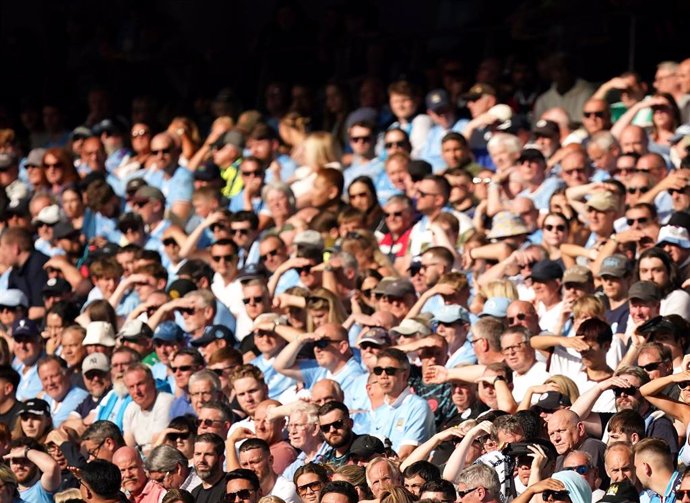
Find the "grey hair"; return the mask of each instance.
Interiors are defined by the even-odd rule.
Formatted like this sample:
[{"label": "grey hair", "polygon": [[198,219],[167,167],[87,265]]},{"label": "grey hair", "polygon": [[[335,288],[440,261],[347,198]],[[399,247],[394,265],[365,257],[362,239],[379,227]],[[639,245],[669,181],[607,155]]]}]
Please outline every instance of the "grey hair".
[{"label": "grey hair", "polygon": [[384,463],[388,465],[391,475],[392,485],[398,485],[402,484],[402,475],[397,465],[387,458],[383,457],[376,457],[369,462],[366,467],[366,475],[367,485],[371,488],[372,485],[370,477],[370,473],[373,469],[373,467],[381,463]]},{"label": "grey hair", "polygon": [[148,471],[170,472],[174,470],[179,463],[184,466],[188,466],[188,460],[179,450],[167,445],[159,445],[151,451],[145,462],[145,466]]},{"label": "grey hair", "polygon": [[288,202],[292,211],[296,210],[296,199],[294,194],[289,185],[281,181],[272,181],[264,186],[261,193],[262,200],[266,203],[268,196],[269,192],[273,191],[273,190],[281,192],[287,196]]},{"label": "grey hair", "polygon": [[296,413],[298,413],[306,415],[306,420],[308,424],[314,424],[318,423],[318,407],[313,404],[308,403],[303,401],[297,401],[293,407],[290,416]]},{"label": "grey hair", "polygon": [[340,250],[333,255],[340,258],[343,264],[343,269],[351,269],[357,272],[358,268],[358,263],[355,257],[351,254],[345,251]]},{"label": "grey hair", "polygon": [[193,298],[200,299],[203,303],[203,307],[213,307],[215,312],[216,306],[216,299],[213,293],[208,289],[197,289],[199,290],[194,290],[185,294],[184,298]]},{"label": "grey hair", "polygon": [[487,150],[491,153],[492,150],[502,147],[509,151],[509,152],[516,153],[521,151],[522,147],[519,140],[516,136],[510,134],[504,133],[497,133],[492,136],[487,145]]},{"label": "grey hair", "polygon": [[610,151],[614,147],[618,147],[618,142],[614,136],[608,131],[600,131],[591,136],[589,143],[597,146],[605,151]]},{"label": "grey hair", "polygon": [[501,501],[500,482],[497,474],[494,469],[484,464],[474,464],[462,470],[458,475],[457,482],[465,485],[469,488],[482,487],[486,490],[489,495],[490,499]]},{"label": "grey hair", "polygon": [[678,68],[679,65],[680,64],[674,61],[662,61],[664,62],[660,62],[657,66],[657,70],[666,70],[674,72],[676,72]]},{"label": "grey hair", "polygon": [[196,372],[190,376],[189,381],[189,386],[193,386],[192,385],[202,381],[211,382],[215,391],[219,391],[222,386],[221,382],[218,376],[212,371],[208,369],[203,369]]}]

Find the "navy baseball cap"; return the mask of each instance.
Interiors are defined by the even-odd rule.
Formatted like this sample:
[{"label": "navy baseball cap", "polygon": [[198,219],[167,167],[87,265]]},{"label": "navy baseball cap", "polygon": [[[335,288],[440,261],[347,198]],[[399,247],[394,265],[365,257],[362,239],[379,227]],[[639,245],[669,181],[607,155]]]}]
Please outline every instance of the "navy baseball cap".
[{"label": "navy baseball cap", "polygon": [[156,341],[156,340],[168,342],[181,342],[184,338],[184,331],[173,321],[165,321],[157,326],[153,334],[153,340]]}]

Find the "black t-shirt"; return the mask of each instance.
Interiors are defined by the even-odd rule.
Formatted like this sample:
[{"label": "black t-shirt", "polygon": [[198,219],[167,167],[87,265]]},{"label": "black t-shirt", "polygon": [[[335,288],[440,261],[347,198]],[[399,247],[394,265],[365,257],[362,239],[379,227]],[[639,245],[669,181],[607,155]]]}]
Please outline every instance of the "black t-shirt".
[{"label": "black t-shirt", "polygon": [[8,427],[11,432],[14,427],[15,423],[18,412],[22,409],[22,405],[20,401],[15,401],[15,403],[10,410],[3,414],[0,414],[0,423],[4,424]]},{"label": "black t-shirt", "polygon": [[191,493],[195,500],[195,503],[224,503],[226,499],[226,478],[224,475],[218,482],[208,489],[204,489],[202,484],[193,489]]},{"label": "black t-shirt", "polygon": [[24,265],[18,268],[13,268],[10,274],[8,284],[9,288],[16,288],[22,291],[27,297],[30,307],[43,307],[42,289],[45,285],[48,279],[47,273],[42,267],[50,258],[39,251],[32,251]]}]

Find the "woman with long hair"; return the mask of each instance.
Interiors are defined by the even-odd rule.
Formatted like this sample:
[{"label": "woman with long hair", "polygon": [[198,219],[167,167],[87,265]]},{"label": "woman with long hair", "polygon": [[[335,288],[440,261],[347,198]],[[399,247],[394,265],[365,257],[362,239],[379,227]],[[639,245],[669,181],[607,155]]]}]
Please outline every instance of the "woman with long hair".
[{"label": "woman with long hair", "polygon": [[330,133],[320,131],[309,134],[304,143],[304,152],[303,165],[297,168],[293,177],[289,182],[291,188],[297,199],[297,207],[302,208],[310,205],[311,199],[310,193],[313,188],[319,168],[328,167],[341,170],[340,160],[341,156],[339,147]]},{"label": "woman with long hair", "polygon": [[361,176],[354,179],[350,184],[347,189],[349,204],[353,207],[361,211],[365,216],[365,224],[366,228],[383,233],[387,232],[385,225],[383,210],[379,204],[374,183],[369,176]]},{"label": "woman with long hair", "polygon": [[333,323],[341,325],[347,317],[346,311],[341,301],[334,293],[327,289],[323,288],[317,288],[312,290],[306,300],[307,316],[307,331],[312,332],[317,328],[327,323]]},{"label": "woman with long hair", "polygon": [[43,157],[43,166],[46,181],[51,192],[56,196],[60,194],[66,185],[78,182],[79,176],[74,166],[71,156],[67,150],[60,148],[48,148]]}]

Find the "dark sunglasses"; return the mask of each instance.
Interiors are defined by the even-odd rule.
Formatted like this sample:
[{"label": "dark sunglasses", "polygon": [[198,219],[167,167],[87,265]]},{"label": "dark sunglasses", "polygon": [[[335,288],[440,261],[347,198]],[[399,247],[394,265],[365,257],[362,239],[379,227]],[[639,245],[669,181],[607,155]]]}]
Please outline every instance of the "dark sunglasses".
[{"label": "dark sunglasses", "polygon": [[263,171],[259,170],[256,170],[252,171],[241,171],[241,175],[243,176],[250,177],[255,177],[262,178],[264,174]]},{"label": "dark sunglasses", "polygon": [[368,288],[370,289],[366,289],[362,290],[362,294],[367,298],[371,298],[374,288]]},{"label": "dark sunglasses", "polygon": [[230,229],[230,233],[233,235],[235,235],[239,234],[243,236],[249,235],[250,229]]},{"label": "dark sunglasses", "polygon": [[166,437],[167,437],[167,439],[173,442],[176,442],[180,440],[186,440],[190,438],[191,432],[187,431],[186,432],[172,433],[168,433]]},{"label": "dark sunglasses", "polygon": [[269,258],[277,256],[279,253],[279,249],[275,249],[273,250],[272,250],[263,255],[260,255],[260,259],[261,261],[265,261]]},{"label": "dark sunglasses", "polygon": [[97,377],[99,377],[104,378],[107,374],[107,372],[99,370],[90,370],[84,373],[84,377],[88,380],[92,380]]},{"label": "dark sunglasses", "polygon": [[586,465],[577,465],[579,466],[569,467],[563,467],[562,470],[565,471],[574,471],[580,475],[584,475],[588,473],[590,471],[590,467]]},{"label": "dark sunglasses", "polygon": [[357,137],[353,136],[350,136],[350,141],[353,143],[370,143],[371,141],[371,137],[369,136],[361,136]]},{"label": "dark sunglasses", "polygon": [[226,255],[212,256],[212,260],[217,263],[223,261],[227,262],[231,262],[234,260],[235,256],[231,254],[230,255]]},{"label": "dark sunglasses", "polygon": [[507,320],[509,325],[513,325],[517,323],[519,321],[525,321],[527,317],[527,315],[523,313],[519,313],[514,317],[507,317]]},{"label": "dark sunglasses", "polygon": [[226,368],[208,369],[210,370],[219,376],[223,376],[225,373],[234,369],[234,367],[224,367]]},{"label": "dark sunglasses", "polygon": [[176,309],[181,315],[191,315],[195,313],[196,309],[195,308],[191,308],[181,307]]},{"label": "dark sunglasses", "polygon": [[476,488],[469,489],[463,490],[465,491],[459,490],[457,490],[457,494],[460,499],[464,498],[464,497],[478,489],[478,487],[474,487]]},{"label": "dark sunglasses", "polygon": [[384,212],[385,217],[388,218],[399,218],[403,216],[404,212],[402,211],[399,211],[395,212]]},{"label": "dark sunglasses", "polygon": [[635,225],[633,224],[637,223],[641,225],[644,225],[648,223],[650,219],[647,217],[642,217],[636,219],[630,218],[626,220],[627,225],[630,226]]},{"label": "dark sunglasses", "polygon": [[588,112],[586,111],[582,113],[585,118],[588,118],[595,117],[600,118],[604,118],[606,112],[602,111],[592,111]]},{"label": "dark sunglasses", "polygon": [[382,375],[385,371],[386,376],[394,376],[396,373],[404,371],[404,369],[402,369],[394,367],[382,367],[378,366],[373,368],[373,373],[378,376]]},{"label": "dark sunglasses", "polygon": [[569,500],[569,491],[565,490],[560,491],[545,490],[542,494],[543,501],[547,501],[551,499],[555,501],[565,501]]},{"label": "dark sunglasses", "polygon": [[176,246],[178,245],[177,241],[173,238],[167,238],[162,241],[162,242],[164,246]]},{"label": "dark sunglasses", "polygon": [[632,195],[635,194],[639,193],[643,194],[647,193],[650,189],[651,188],[644,186],[640,186],[642,187],[628,187],[627,189],[627,193]]},{"label": "dark sunglasses", "polygon": [[226,493],[226,501],[230,503],[234,502],[238,498],[241,500],[250,500],[253,490],[251,489],[242,489],[236,492],[230,492]]},{"label": "dark sunglasses", "polygon": [[681,500],[686,497],[690,497],[690,490],[686,490],[678,489],[675,491],[675,495],[677,500]]},{"label": "dark sunglasses", "polygon": [[619,397],[625,394],[627,396],[632,397],[636,395],[638,390],[635,387],[631,386],[626,388],[618,387],[613,387],[612,390],[615,396]]},{"label": "dark sunglasses", "polygon": [[151,154],[154,156],[159,155],[157,154],[162,154],[166,155],[171,153],[171,148],[168,147],[168,148],[153,150],[151,150]]},{"label": "dark sunglasses", "polygon": [[379,349],[383,346],[370,342],[362,342],[359,346],[361,350]]},{"label": "dark sunglasses", "polygon": [[324,349],[326,348],[331,344],[340,341],[336,341],[327,339],[321,339],[319,340],[314,342],[314,346],[320,349]]},{"label": "dark sunglasses", "polygon": [[648,372],[654,371],[658,369],[661,364],[662,366],[663,362],[661,361],[657,362],[653,362],[645,365],[639,365],[641,366],[639,367]]},{"label": "dark sunglasses", "polygon": [[263,296],[251,296],[243,299],[243,303],[246,305],[253,304],[260,304],[263,300]]},{"label": "dark sunglasses", "polygon": [[320,428],[321,432],[326,433],[330,432],[331,429],[335,429],[338,430],[343,429],[345,425],[345,420],[343,419],[339,419],[341,420],[338,420],[328,424],[320,425]]},{"label": "dark sunglasses", "polygon": [[195,423],[197,427],[197,428],[203,425],[203,426],[208,427],[212,427],[214,423],[221,423],[225,422],[221,420],[216,420],[208,418],[204,419],[196,419]]},{"label": "dark sunglasses", "polygon": [[403,148],[407,146],[407,142],[405,141],[395,141],[391,142],[385,142],[383,146],[387,149],[393,148],[394,147]]},{"label": "dark sunglasses", "polygon": [[306,494],[308,490],[315,493],[320,490],[322,486],[321,482],[317,480],[313,482],[305,484],[301,486],[297,486],[297,492],[300,494]]},{"label": "dark sunglasses", "polygon": [[43,164],[44,168],[62,168],[63,166],[63,164],[59,162],[57,163],[51,163],[53,164],[45,163]]},{"label": "dark sunglasses", "polygon": [[676,194],[676,193],[681,194],[686,193],[689,187],[685,187],[685,188],[678,190],[680,189],[678,189],[671,188],[666,191],[671,195]]},{"label": "dark sunglasses", "polygon": [[176,367],[170,366],[170,368],[173,373],[182,372],[189,372],[195,370],[195,367],[191,365],[183,365]]},{"label": "dark sunglasses", "polygon": [[223,223],[218,222],[211,225],[210,228],[211,232],[216,232],[219,230],[227,230],[227,225]]},{"label": "dark sunglasses", "polygon": [[677,385],[678,386],[680,390],[688,390],[686,389],[690,388],[690,381],[680,381],[682,382],[678,382]]},{"label": "dark sunglasses", "polygon": [[559,224],[555,225],[547,224],[548,225],[544,225],[544,229],[550,232],[556,231],[560,232],[564,232],[566,229],[565,225]]},{"label": "dark sunglasses", "polygon": [[302,274],[310,274],[311,272],[312,266],[306,265],[308,266],[299,267],[294,269],[301,275]]},{"label": "dark sunglasses", "polygon": [[141,208],[148,204],[150,200],[148,199],[146,200],[138,200],[133,202],[133,206],[137,208]]}]

